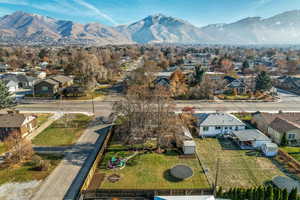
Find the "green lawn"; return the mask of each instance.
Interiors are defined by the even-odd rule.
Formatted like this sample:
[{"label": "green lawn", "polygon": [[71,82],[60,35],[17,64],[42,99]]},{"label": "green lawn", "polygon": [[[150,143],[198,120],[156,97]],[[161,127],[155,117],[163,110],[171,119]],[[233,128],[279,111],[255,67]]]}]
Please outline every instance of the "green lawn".
[{"label": "green lawn", "polygon": [[[119,154],[123,158],[127,156],[132,153],[126,152],[118,152],[118,154],[112,152],[108,152],[105,157],[100,166],[101,166],[98,172],[105,173],[105,178],[100,187],[100,188],[111,189],[167,189],[190,188],[209,188],[208,184],[200,166],[197,159],[193,158],[184,158],[186,159],[179,158],[177,153],[172,152],[168,154],[162,154],[150,153],[138,155],[130,160],[124,169],[118,170],[111,170],[105,169],[106,164],[108,159]],[[194,175],[190,178],[186,180],[182,181],[175,180],[171,177],[169,173],[169,169],[178,164],[185,164],[189,166],[193,169]],[[107,177],[112,174],[117,174],[121,176],[121,178],[118,182],[114,183],[108,182]]]},{"label": "green lawn", "polygon": [[271,180],[274,176],[279,175],[284,175],[273,163],[269,158],[261,157],[256,155],[252,155],[249,151],[244,150],[240,150],[228,140],[221,140],[209,138],[210,139],[197,139],[197,151],[199,156],[203,162],[204,168],[208,168],[208,173],[212,180],[214,180],[216,174],[217,168],[217,160],[219,157],[219,173],[218,184],[224,188],[242,187],[247,188],[263,184],[267,181]]},{"label": "green lawn", "polygon": [[[33,145],[44,146],[64,146],[74,144],[77,140],[80,137],[87,126],[91,119],[91,117],[81,114],[69,114],[71,115],[67,115],[60,119],[55,122],[47,128],[41,133],[32,140]],[[66,127],[65,124],[69,124]]]},{"label": "green lawn", "polygon": [[280,149],[286,152],[298,161],[300,162],[300,147],[290,147],[286,146],[288,147],[281,147]]},{"label": "green lawn", "polygon": [[37,120],[38,128],[40,126],[47,121],[52,114],[38,114],[37,116]]},{"label": "green lawn", "polygon": [[3,142],[0,142],[0,154],[4,153],[5,151],[6,153],[6,148]]},{"label": "green lawn", "polygon": [[47,171],[38,171],[34,170],[31,163],[29,162],[24,163],[20,166],[2,169],[0,169],[0,185],[1,185],[8,182],[25,182],[33,180],[40,180],[46,178],[55,168],[59,163],[61,160],[63,156],[61,155],[49,154],[51,155],[40,155],[43,159],[48,160],[50,161],[51,165],[50,169]]}]

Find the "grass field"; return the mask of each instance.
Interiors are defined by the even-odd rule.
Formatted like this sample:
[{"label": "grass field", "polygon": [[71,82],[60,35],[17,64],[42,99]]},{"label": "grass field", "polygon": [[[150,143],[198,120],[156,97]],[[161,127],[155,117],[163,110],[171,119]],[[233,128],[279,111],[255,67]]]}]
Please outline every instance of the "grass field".
[{"label": "grass field", "polygon": [[286,152],[295,159],[300,162],[300,147],[290,147],[286,146],[288,147],[281,147],[281,151],[282,150]]},{"label": "grass field", "polygon": [[239,150],[231,141],[227,140],[221,140],[209,138],[209,139],[197,139],[197,152],[203,163],[203,167],[208,169],[208,173],[211,180],[214,180],[216,174],[217,168],[217,160],[219,157],[219,171],[218,184],[224,188],[241,187],[247,188],[260,185],[270,180],[277,175],[284,175],[273,163],[270,159],[251,154],[253,153],[245,150]]},{"label": "grass field", "polygon": [[38,128],[40,126],[47,121],[52,114],[37,114],[37,120]]},{"label": "grass field", "polygon": [[62,155],[58,155],[51,154],[47,155],[39,155],[45,160],[49,160],[51,164],[50,170],[46,171],[38,171],[34,170],[32,165],[29,161],[25,163],[20,166],[2,169],[0,169],[0,185],[1,185],[8,182],[25,182],[33,180],[39,180],[43,179],[49,175],[55,168],[58,165],[62,158]]},{"label": "grass field", "polygon": [[[74,144],[79,137],[80,137],[87,126],[91,119],[91,117],[85,115],[79,114],[70,114],[56,121],[37,136],[32,140],[33,145],[44,146],[64,146]],[[70,119],[67,122],[66,119]],[[64,126],[66,122],[67,126]]]},{"label": "grass field", "polygon": [[[184,158],[186,159],[179,158],[177,153],[172,153],[162,154],[150,153],[138,155],[131,160],[129,162],[124,169],[118,170],[112,170],[104,169],[108,160],[113,156],[116,156],[116,153],[108,152],[105,157],[101,164],[102,167],[99,170],[100,173],[105,173],[105,178],[100,187],[100,188],[111,189],[167,189],[190,188],[209,188],[209,187],[204,174],[203,175],[202,169],[198,162],[196,158]],[[183,163],[191,167],[194,171],[194,175],[190,178],[186,180],[182,181],[174,180],[169,173],[169,169],[178,164],[183,164]],[[112,174],[117,174],[121,176],[121,178],[118,182],[114,183],[108,182],[107,177]],[[125,157],[129,155],[129,152],[117,152],[121,157]]]},{"label": "grass field", "polygon": [[0,154],[4,153],[5,151],[6,153],[6,148],[3,142],[0,142]]}]

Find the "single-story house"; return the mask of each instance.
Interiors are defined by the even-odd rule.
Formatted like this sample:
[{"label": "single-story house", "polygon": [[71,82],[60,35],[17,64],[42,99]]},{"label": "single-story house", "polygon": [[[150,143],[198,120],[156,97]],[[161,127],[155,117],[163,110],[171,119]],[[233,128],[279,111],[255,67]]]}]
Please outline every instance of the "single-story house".
[{"label": "single-story house", "polygon": [[34,95],[37,96],[52,96],[59,92],[59,83],[51,79],[46,79],[38,82],[34,85]]},{"label": "single-story house", "polygon": [[283,118],[278,117],[272,121],[268,128],[268,133],[269,135],[275,143],[280,144],[284,135],[285,134],[286,134],[286,138],[288,142],[289,145],[299,145],[300,143],[300,124],[293,122]]},{"label": "single-story house", "polygon": [[261,150],[264,154],[265,156],[270,157],[276,156],[278,152],[278,145],[274,143],[266,143],[261,146]]},{"label": "single-story house", "polygon": [[34,85],[34,95],[39,96],[52,96],[60,92],[61,90],[62,92],[64,88],[70,87],[73,83],[73,79],[69,77],[61,75],[57,75],[40,81],[38,82]]},{"label": "single-story house", "polygon": [[203,113],[199,114],[195,114],[195,115],[197,119],[197,125],[199,129],[199,136],[202,137],[214,137],[220,135],[232,133],[234,131],[242,130],[246,129],[246,124],[233,115],[224,113],[212,113],[208,114],[206,113]]},{"label": "single-story house", "polygon": [[261,149],[262,145],[267,144],[265,143],[270,143],[272,142],[270,138],[269,138],[257,129],[244,129],[246,130],[242,130],[234,131],[233,130],[232,135],[237,144],[242,148],[240,149]]},{"label": "single-story house", "polygon": [[272,183],[277,187],[282,190],[287,189],[288,192],[291,192],[292,189],[297,188],[298,194],[300,190],[300,185],[298,181],[292,179],[292,178],[285,176],[277,176],[272,179]]},{"label": "single-story house", "polygon": [[6,80],[2,80],[10,93],[15,93],[19,88],[18,82],[16,82],[16,81],[12,79],[13,80],[4,79]]},{"label": "single-story house", "polygon": [[12,81],[15,82],[18,86],[17,90],[18,89],[24,88],[23,89],[31,88],[34,84],[36,80],[36,78],[28,76],[22,73],[15,74],[11,73],[6,73],[8,74],[4,74],[1,76],[1,80],[8,82]]},{"label": "single-story house", "polygon": [[257,128],[268,135],[268,128],[271,123],[274,119],[278,117],[300,124],[300,113],[269,113],[257,112],[253,114],[252,123],[252,124],[256,125],[256,129]]},{"label": "single-story house", "polygon": [[7,137],[13,132],[15,131],[23,137],[27,136],[30,133],[37,127],[37,117],[33,115],[29,115],[21,114],[16,111],[10,111],[6,114],[0,114],[0,140],[3,140]]},{"label": "single-story house", "polygon": [[237,93],[238,94],[244,94],[248,92],[249,91],[249,87],[248,86],[245,82],[244,79],[236,79],[232,77],[228,76],[226,76],[225,75],[224,80],[226,80],[227,84],[224,89],[224,91],[228,91],[228,90],[232,92],[235,90]]}]

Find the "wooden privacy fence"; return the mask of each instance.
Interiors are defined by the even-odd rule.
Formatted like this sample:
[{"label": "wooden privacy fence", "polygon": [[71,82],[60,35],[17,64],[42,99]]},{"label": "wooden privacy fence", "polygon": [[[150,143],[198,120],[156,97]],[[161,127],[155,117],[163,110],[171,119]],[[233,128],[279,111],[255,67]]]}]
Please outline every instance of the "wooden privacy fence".
[{"label": "wooden privacy fence", "polygon": [[86,200],[109,199],[114,197],[123,198],[132,198],[136,199],[138,198],[149,199],[153,199],[154,196],[161,196],[172,195],[176,196],[181,195],[212,195],[214,190],[210,189],[160,189],[154,190],[146,189],[148,190],[138,189],[98,189],[96,190],[92,190],[82,191],[82,197],[81,195],[82,200]]},{"label": "wooden privacy fence", "polygon": [[111,137],[112,133],[112,127],[114,126],[110,126],[107,136],[106,136],[104,141],[101,146],[100,144],[98,147],[98,153],[93,163],[92,167],[91,167],[81,188],[81,190],[79,194],[78,199],[81,199],[81,192],[88,189],[89,186],[92,179],[97,168],[98,164],[100,161],[104,153],[108,143]]}]

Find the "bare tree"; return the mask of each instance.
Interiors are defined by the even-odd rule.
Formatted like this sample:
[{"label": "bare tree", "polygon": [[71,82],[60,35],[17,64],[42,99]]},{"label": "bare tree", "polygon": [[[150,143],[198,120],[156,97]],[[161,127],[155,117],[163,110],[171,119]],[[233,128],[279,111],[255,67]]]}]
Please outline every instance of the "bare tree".
[{"label": "bare tree", "polygon": [[11,154],[8,159],[11,164],[15,164],[31,158],[33,154],[33,151],[32,146],[30,141],[22,137],[20,133],[16,131],[14,131],[10,133],[10,134],[5,140],[4,142],[6,146],[9,150]]}]

